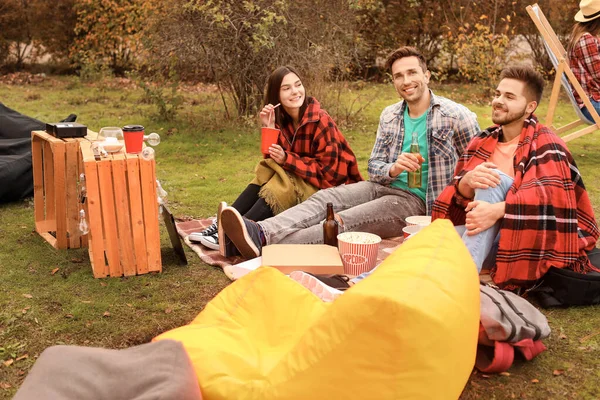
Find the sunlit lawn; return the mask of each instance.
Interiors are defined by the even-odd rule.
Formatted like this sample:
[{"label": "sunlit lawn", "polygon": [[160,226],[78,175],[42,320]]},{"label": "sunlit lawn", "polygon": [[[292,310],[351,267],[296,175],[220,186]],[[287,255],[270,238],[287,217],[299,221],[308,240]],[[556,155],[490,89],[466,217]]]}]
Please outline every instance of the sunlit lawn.
[{"label": "sunlit lawn", "polygon": [[[204,265],[192,252],[186,251],[191,264],[186,267],[178,266],[170,248],[166,231],[161,227],[163,274],[94,280],[86,250],[56,251],[34,232],[33,207],[31,198],[21,202],[0,206],[0,398],[10,399],[41,351],[50,345],[67,344],[121,348],[146,342],[161,332],[188,323],[229,281],[220,270]],[[73,112],[79,116],[78,121],[97,131],[101,127],[137,123],[161,134],[163,142],[156,148],[157,174],[167,192],[169,205],[176,216],[206,217],[214,214],[219,200],[232,202],[251,179],[254,165],[259,159],[256,120],[225,121],[219,95],[211,88],[187,88],[181,92],[186,101],[175,122],[156,122],[152,117],[155,107],[142,101],[142,91],[113,80],[93,85],[80,83],[76,78],[51,78],[40,84],[19,86],[0,84],[0,101],[11,108],[44,121],[58,121]],[[533,362],[520,364],[510,370],[510,375],[486,377],[476,373],[467,386],[463,398],[591,399],[600,397],[600,334],[600,306],[574,309],[545,311],[554,333],[546,343],[550,349]],[[338,96],[335,88],[319,88],[319,99],[340,123],[359,160],[361,170],[366,177],[366,165],[375,136],[379,114],[384,107],[397,100],[392,85],[351,85],[343,90],[340,103],[334,101]],[[600,135],[595,133],[568,143],[582,172],[597,215],[600,211],[600,173],[596,165],[600,159]],[[477,113],[481,127],[490,125],[490,104],[477,100],[478,89],[468,85],[434,86],[435,92],[461,102]],[[576,117],[570,105],[564,98],[557,112],[556,122],[563,123]],[[367,101],[371,103],[348,123],[343,122]],[[547,107],[543,102],[537,114],[544,117]],[[555,369],[565,372],[555,376]]]}]

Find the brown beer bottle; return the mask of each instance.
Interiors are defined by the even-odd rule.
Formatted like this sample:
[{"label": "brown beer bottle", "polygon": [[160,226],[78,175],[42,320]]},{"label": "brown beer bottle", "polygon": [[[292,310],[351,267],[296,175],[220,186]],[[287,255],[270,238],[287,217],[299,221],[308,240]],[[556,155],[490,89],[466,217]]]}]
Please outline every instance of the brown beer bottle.
[{"label": "brown beer bottle", "polygon": [[338,224],[335,218],[333,207],[333,203],[327,203],[327,214],[326,219],[323,224],[323,240],[324,244],[335,246],[337,249],[338,243],[337,237],[338,233]]}]

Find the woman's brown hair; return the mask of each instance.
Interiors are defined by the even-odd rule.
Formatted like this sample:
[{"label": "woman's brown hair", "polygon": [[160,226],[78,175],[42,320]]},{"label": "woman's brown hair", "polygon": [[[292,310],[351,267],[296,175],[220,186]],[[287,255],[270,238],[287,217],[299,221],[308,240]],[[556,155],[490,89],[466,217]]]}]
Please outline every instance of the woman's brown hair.
[{"label": "woman's brown hair", "polygon": [[[264,102],[265,105],[270,104],[275,105],[281,102],[279,96],[281,84],[284,77],[290,73],[293,73],[301,79],[300,76],[292,66],[281,66],[274,70],[270,75],[267,81]],[[292,122],[291,116],[285,111],[284,107],[279,107],[275,109],[275,124],[281,128],[287,124]],[[299,111],[299,120],[301,120],[307,107],[308,97],[305,95],[303,103]]]},{"label": "woman's brown hair", "polygon": [[600,18],[597,18],[590,21],[584,22],[576,22],[571,33],[567,49],[567,54],[570,54],[573,50],[576,44],[584,33],[589,33],[593,36],[598,36],[600,33]]}]

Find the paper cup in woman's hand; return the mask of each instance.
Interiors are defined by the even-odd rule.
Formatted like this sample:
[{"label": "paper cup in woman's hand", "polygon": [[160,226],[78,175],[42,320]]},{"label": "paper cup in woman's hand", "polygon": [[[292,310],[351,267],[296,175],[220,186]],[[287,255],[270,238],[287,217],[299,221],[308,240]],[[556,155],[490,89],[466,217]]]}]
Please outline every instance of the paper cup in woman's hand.
[{"label": "paper cup in woman's hand", "polygon": [[279,129],[266,127],[261,127],[261,151],[265,156],[269,155],[269,147],[273,144],[277,144],[277,142],[280,131]]}]

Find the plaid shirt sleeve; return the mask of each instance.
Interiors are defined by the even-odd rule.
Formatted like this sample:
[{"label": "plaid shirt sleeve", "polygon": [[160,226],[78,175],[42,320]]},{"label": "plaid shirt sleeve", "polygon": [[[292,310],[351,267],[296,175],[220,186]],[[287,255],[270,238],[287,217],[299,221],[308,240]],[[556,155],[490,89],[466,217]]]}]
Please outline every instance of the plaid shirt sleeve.
[{"label": "plaid shirt sleeve", "polygon": [[318,121],[311,122],[298,128],[292,149],[286,149],[287,157],[283,165],[284,169],[298,176],[307,182],[320,189],[331,187],[346,183],[356,182],[362,180],[358,168],[357,161],[347,142],[331,117],[326,112],[320,111]]},{"label": "plaid shirt sleeve", "polygon": [[404,107],[403,103],[397,103],[387,107],[381,114],[375,142],[371,155],[368,162],[368,172],[370,181],[384,185],[387,185],[396,179],[389,176],[389,172],[395,161],[395,156],[396,148],[403,142],[403,122],[401,118],[396,117],[403,114]]},{"label": "plaid shirt sleeve", "polygon": [[585,68],[592,78],[600,82],[600,52],[599,47],[600,45],[600,41],[590,34],[585,34],[587,35],[582,35],[582,39],[580,43],[579,51]]},{"label": "plaid shirt sleeve", "polygon": [[[577,42],[569,55],[569,65],[573,73],[587,95],[596,101],[600,101],[600,39],[588,33],[584,33]],[[584,106],[583,102],[576,90],[571,90],[580,107]]]}]

